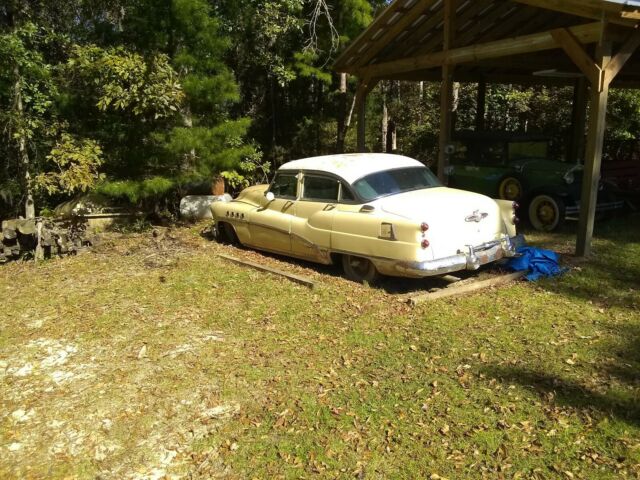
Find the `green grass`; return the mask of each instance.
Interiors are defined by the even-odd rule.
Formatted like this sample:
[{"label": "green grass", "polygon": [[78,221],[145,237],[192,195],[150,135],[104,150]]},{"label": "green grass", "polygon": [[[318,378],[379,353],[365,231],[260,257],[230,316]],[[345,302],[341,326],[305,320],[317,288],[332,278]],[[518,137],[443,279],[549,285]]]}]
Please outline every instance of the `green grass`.
[{"label": "green grass", "polygon": [[[0,465],[0,478],[76,478],[148,476],[154,471],[198,478],[607,478],[640,477],[640,224],[638,216],[600,225],[591,262],[566,261],[571,271],[563,277],[534,284],[519,283],[462,298],[441,300],[411,309],[394,292],[428,288],[432,283],[389,280],[380,288],[368,288],[343,280],[335,270],[242,251],[234,254],[314,277],[320,286],[314,291],[218,259],[215,254],[231,250],[199,238],[196,228],[179,230],[158,244],[147,235],[124,236],[85,256],[46,262],[40,265],[14,264],[0,268],[3,314],[0,321]],[[570,228],[557,235],[529,235],[531,242],[570,253],[574,234]],[[77,348],[64,363],[52,366],[46,361],[66,344]],[[233,406],[233,414],[211,417],[205,413],[218,406]],[[18,423],[11,413],[34,410],[30,418]],[[57,384],[51,380],[55,371],[72,377]],[[34,367],[30,375],[15,375],[28,362]]]}]

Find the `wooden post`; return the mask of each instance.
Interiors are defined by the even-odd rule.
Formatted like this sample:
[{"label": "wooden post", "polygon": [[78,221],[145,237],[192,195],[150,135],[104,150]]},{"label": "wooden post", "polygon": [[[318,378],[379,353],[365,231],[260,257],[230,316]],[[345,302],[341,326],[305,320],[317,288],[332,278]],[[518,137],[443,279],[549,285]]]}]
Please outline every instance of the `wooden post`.
[{"label": "wooden post", "polygon": [[581,78],[575,81],[572,110],[572,123],[571,140],[569,144],[569,149],[567,153],[567,160],[574,163],[584,163],[584,141],[587,116],[587,108],[589,100],[587,82],[585,78]]},{"label": "wooden post", "polygon": [[366,150],[366,105],[367,93],[364,84],[361,82],[358,88],[356,104],[357,102],[357,113],[358,117],[357,124],[357,151],[363,154]]},{"label": "wooden post", "polygon": [[476,119],[475,126],[476,131],[483,131],[485,128],[486,102],[486,81],[483,79],[478,82],[477,99]]},{"label": "wooden post", "polygon": [[340,73],[338,100],[337,136],[336,139],[336,153],[344,153],[344,145],[347,128],[347,73]]},{"label": "wooden post", "polygon": [[[591,244],[593,233],[602,155],[608,98],[609,84],[605,82],[599,89],[597,85],[591,85],[589,124],[587,140],[583,181],[580,206],[580,211],[576,249],[576,256],[588,256],[591,251]],[[597,46],[595,62],[596,66],[604,71],[611,58],[611,43],[603,38]]]},{"label": "wooden post", "polygon": [[[446,173],[449,161],[449,156],[446,150],[451,141],[452,111],[453,89],[453,74],[454,68],[453,64],[445,61],[442,67],[442,74],[440,116],[439,156],[438,163],[438,177],[442,183],[446,185],[448,181]],[[448,51],[453,47],[454,35],[455,0],[444,0],[444,24],[443,49],[446,58]]]},{"label": "wooden post", "polygon": [[358,118],[357,143],[357,151],[361,153],[366,152],[366,101],[368,93],[379,83],[379,79],[373,79],[369,77],[365,77],[359,82],[356,95],[355,102],[357,106]]}]

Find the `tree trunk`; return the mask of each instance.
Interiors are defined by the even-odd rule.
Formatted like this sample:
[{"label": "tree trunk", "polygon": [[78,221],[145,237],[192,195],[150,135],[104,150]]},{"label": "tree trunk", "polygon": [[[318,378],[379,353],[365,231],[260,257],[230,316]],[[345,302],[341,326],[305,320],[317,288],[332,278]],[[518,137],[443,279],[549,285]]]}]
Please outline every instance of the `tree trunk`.
[{"label": "tree trunk", "polygon": [[275,163],[276,157],[276,139],[277,135],[276,116],[276,109],[275,90],[273,76],[270,74],[269,79],[270,96],[272,116],[271,120],[272,122],[272,146],[271,144],[272,152],[272,159]]},{"label": "tree trunk", "polygon": [[460,90],[460,86],[461,86],[459,82],[454,82],[453,85],[452,113],[452,125],[451,129],[454,133],[456,130],[457,117],[459,102]]},{"label": "tree trunk", "polygon": [[[183,171],[187,172],[191,172],[194,168],[196,163],[196,150],[192,147],[189,152],[183,156],[183,163],[182,167]],[[193,128],[193,117],[189,105],[185,105],[181,112],[182,120],[184,127],[189,128]]]},{"label": "tree trunk", "polygon": [[340,80],[338,102],[337,136],[336,145],[336,153],[344,153],[344,145],[347,127],[348,127],[347,114],[347,73],[340,73]]},{"label": "tree trunk", "polygon": [[387,138],[387,153],[394,153],[397,149],[397,131],[395,122],[391,119],[388,124],[387,131],[388,129]]},{"label": "tree trunk", "polygon": [[382,150],[385,154],[387,151],[387,143],[388,125],[389,121],[388,116],[388,112],[385,95],[383,93],[383,99],[382,122],[381,126],[382,128]]},{"label": "tree trunk", "polygon": [[[23,131],[18,131],[18,139],[19,161],[22,166],[24,172],[25,194],[25,218],[30,219],[35,218],[35,207],[33,195],[33,187],[31,178],[30,167],[31,167],[28,153],[25,135]],[[18,65],[14,65],[14,70],[15,82],[14,86],[15,92],[15,106],[18,119],[19,130],[23,130],[24,116],[22,98],[22,79]]]}]

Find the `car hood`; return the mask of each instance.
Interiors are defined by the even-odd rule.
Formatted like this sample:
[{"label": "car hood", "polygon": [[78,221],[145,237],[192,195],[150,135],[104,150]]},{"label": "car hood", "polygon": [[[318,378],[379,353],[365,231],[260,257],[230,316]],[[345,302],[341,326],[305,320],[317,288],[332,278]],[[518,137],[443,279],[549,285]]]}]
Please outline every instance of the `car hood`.
[{"label": "car hood", "polygon": [[562,176],[570,171],[582,170],[582,167],[573,163],[562,162],[538,158],[521,158],[510,162],[510,165],[518,171],[522,173],[533,172],[537,171],[541,172],[554,173]]}]

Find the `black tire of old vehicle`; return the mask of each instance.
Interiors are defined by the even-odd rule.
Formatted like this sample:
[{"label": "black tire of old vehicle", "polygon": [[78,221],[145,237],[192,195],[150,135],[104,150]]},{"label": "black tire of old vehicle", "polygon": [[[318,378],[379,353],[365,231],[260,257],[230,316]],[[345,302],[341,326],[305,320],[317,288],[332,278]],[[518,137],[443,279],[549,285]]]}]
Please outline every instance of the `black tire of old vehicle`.
[{"label": "black tire of old vehicle", "polygon": [[221,243],[235,245],[239,243],[239,240],[237,236],[233,227],[229,224],[225,222],[220,222],[217,226],[217,233],[216,237],[217,241]]},{"label": "black tire of old vehicle", "polygon": [[380,275],[371,261],[365,258],[351,255],[342,255],[342,263],[344,272],[347,278],[355,282],[373,284],[379,279]]},{"label": "black tire of old vehicle", "polygon": [[499,184],[498,191],[498,196],[500,199],[520,202],[523,197],[524,190],[522,181],[517,177],[513,175],[510,175],[503,177]]},{"label": "black tire of old vehicle", "polygon": [[556,230],[564,223],[566,208],[564,201],[556,195],[550,194],[537,194],[530,200],[528,208],[528,213],[529,221],[535,230],[549,232]]}]

